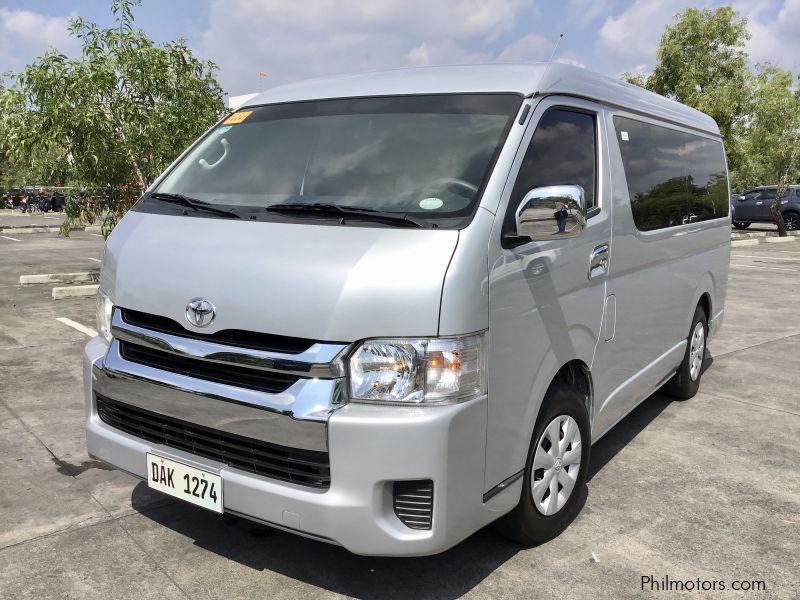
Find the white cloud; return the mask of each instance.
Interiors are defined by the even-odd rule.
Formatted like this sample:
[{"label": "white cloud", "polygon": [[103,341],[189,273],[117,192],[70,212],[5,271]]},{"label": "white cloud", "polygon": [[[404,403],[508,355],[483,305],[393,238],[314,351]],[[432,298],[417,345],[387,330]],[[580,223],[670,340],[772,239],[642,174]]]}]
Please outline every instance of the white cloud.
[{"label": "white cloud", "polygon": [[505,62],[516,62],[536,60],[544,61],[548,59],[553,45],[552,41],[547,39],[544,35],[534,33],[529,34],[510,44],[499,53],[498,60]]},{"label": "white cloud", "polygon": [[[674,23],[674,16],[690,6],[715,8],[723,2],[698,2],[690,0],[659,1],[649,0],[636,0],[620,13],[607,17],[601,28],[597,45],[599,51],[608,60],[611,70],[640,72],[652,69],[656,59],[656,51],[665,27]],[[746,48],[753,64],[760,62],[769,62],[797,71],[800,66],[800,0],[739,0],[733,2],[733,8],[748,19],[748,28],[753,36]]]},{"label": "white cloud", "polygon": [[568,57],[562,57],[554,59],[554,62],[571,65],[582,68],[586,68],[586,64],[576,59]]},{"label": "white cloud", "polygon": [[[543,60],[547,58],[543,36],[528,34],[503,46],[497,41],[518,26],[520,19],[534,9],[531,0],[318,0],[303,2],[288,0],[212,0],[209,27],[198,44],[204,56],[212,58],[221,66],[220,79],[224,88],[232,94],[243,93],[299,79],[349,72],[360,72],[407,66],[519,60]],[[266,80],[257,78],[260,70],[270,73]]]},{"label": "white cloud", "polygon": [[54,47],[66,54],[73,54],[80,48],[76,39],[70,37],[67,29],[69,17],[52,17],[27,10],[13,10],[0,7],[0,74],[7,71],[19,71],[36,57],[40,56],[50,47]]},{"label": "white cloud", "polygon": [[800,10],[800,0],[787,0],[781,3],[776,17],[769,19],[763,15],[768,7],[765,2],[746,2],[741,6],[733,5],[748,17],[748,28],[753,36],[747,46],[747,50],[753,64],[768,62],[796,72],[800,69]]},{"label": "white cloud", "polygon": [[657,49],[665,26],[674,22],[674,15],[695,3],[690,0],[683,0],[667,2],[648,0],[636,0],[618,16],[609,16],[605,21],[599,33],[598,47],[602,53],[606,55],[615,68],[621,71],[631,70],[635,65],[647,64],[651,65],[655,62]]}]

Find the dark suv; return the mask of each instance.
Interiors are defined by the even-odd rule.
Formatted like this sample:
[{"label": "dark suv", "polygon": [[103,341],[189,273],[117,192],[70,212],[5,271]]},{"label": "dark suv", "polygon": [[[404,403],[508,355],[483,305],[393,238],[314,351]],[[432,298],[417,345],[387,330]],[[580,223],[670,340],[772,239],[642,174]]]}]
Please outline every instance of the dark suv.
[{"label": "dark suv", "polygon": [[[753,222],[774,222],[770,208],[777,195],[778,186],[763,186],[746,191],[742,196],[734,196],[731,202],[733,225],[738,229],[746,229]],[[781,202],[780,208],[787,230],[795,230],[800,229],[800,185],[793,185],[788,187],[785,195]]]}]

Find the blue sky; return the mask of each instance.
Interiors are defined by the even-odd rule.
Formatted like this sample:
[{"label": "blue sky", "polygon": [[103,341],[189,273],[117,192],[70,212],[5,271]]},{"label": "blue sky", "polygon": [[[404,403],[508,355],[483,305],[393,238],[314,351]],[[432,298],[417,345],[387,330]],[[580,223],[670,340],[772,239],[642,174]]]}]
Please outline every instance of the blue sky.
[{"label": "blue sky", "polygon": [[[380,0],[145,0],[135,11],[136,23],[159,42],[184,36],[200,57],[214,60],[220,67],[219,80],[230,95],[257,91],[273,85],[314,76],[419,65],[504,61],[547,60],[559,33],[566,33],[556,56],[558,60],[574,63],[612,76],[628,71],[647,71],[652,68],[659,36],[675,14],[689,6],[714,8],[724,2],[696,0]],[[0,0],[0,72],[19,70],[50,46],[74,56],[80,47],[66,32],[67,19],[78,14],[102,25],[111,25],[110,0]],[[748,47],[752,62],[770,62],[800,72],[800,0],[737,0],[730,3],[748,19],[753,37]],[[259,78],[258,71],[267,71],[269,78]]]}]

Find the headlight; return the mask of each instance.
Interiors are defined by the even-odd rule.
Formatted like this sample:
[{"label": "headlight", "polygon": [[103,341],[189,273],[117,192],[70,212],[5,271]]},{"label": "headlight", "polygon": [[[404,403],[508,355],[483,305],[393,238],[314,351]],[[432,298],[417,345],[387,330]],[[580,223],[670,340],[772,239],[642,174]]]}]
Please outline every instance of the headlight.
[{"label": "headlight", "polygon": [[369,340],[363,343],[350,358],[350,398],[357,401],[380,401],[417,404],[424,403],[451,403],[468,399],[486,392],[484,333],[455,338],[403,339]]},{"label": "headlight", "polygon": [[113,308],[113,304],[109,296],[103,290],[98,290],[96,305],[96,317],[98,334],[103,337],[106,341],[110,343],[112,338],[111,331],[111,319]]}]

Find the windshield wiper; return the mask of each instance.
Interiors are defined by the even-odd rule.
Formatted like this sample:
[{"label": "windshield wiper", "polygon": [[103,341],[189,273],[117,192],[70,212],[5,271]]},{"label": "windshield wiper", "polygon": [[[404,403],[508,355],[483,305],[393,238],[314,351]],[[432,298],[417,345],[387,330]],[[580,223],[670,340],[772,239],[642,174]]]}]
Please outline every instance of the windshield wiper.
[{"label": "windshield wiper", "polygon": [[300,212],[315,213],[348,217],[403,223],[416,227],[424,228],[427,224],[402,213],[387,212],[373,209],[325,203],[283,203],[266,206],[265,210],[273,212]]},{"label": "windshield wiper", "polygon": [[181,194],[158,192],[154,192],[148,196],[153,199],[176,204],[192,208],[196,211],[203,211],[221,215],[230,218],[242,218],[235,211],[217,207],[207,202],[189,197]]}]

